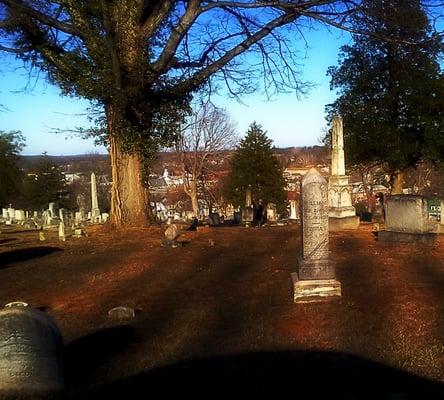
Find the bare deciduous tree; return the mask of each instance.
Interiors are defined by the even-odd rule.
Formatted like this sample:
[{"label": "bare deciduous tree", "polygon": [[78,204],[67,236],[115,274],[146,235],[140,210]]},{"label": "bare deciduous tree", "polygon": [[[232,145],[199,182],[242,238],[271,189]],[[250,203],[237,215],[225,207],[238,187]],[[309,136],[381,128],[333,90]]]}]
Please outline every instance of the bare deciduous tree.
[{"label": "bare deciduous tree", "polygon": [[206,180],[210,172],[220,160],[220,154],[224,151],[234,147],[238,139],[236,131],[236,125],[225,111],[212,105],[211,103],[205,103],[196,108],[182,128],[180,137],[176,145],[176,151],[180,154],[183,173],[184,185],[184,191],[191,198],[193,213],[197,218],[199,214],[198,197],[198,183]]}]

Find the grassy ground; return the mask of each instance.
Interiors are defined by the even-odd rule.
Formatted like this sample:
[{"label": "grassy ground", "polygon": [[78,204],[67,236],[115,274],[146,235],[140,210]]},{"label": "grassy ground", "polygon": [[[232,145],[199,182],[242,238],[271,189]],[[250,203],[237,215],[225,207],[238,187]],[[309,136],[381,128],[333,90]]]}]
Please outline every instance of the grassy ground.
[{"label": "grassy ground", "polygon": [[[235,394],[263,394],[276,397],[300,394],[315,396],[338,394],[343,398],[444,398],[444,242],[435,247],[377,242],[366,225],[357,230],[330,234],[330,248],[343,294],[340,300],[325,303],[293,304],[290,273],[296,271],[301,242],[297,225],[279,227],[251,228],[234,227],[206,228],[180,236],[187,244],[181,248],[161,247],[162,230],[157,228],[120,232],[90,228],[88,237],[58,242],[56,232],[48,232],[46,242],[39,242],[37,233],[4,232],[0,237],[0,305],[17,299],[46,310],[57,321],[65,341],[67,396],[74,399],[117,398],[145,398],[151,393],[212,397]],[[107,310],[120,305],[133,307],[137,311],[135,320],[117,323],[108,319]]]}]

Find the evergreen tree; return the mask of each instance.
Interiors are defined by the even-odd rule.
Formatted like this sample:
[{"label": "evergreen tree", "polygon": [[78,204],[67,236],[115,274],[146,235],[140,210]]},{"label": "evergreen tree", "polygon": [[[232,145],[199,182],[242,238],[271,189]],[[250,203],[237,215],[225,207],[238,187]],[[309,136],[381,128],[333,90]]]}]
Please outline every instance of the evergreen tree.
[{"label": "evergreen tree", "polygon": [[251,187],[252,201],[257,204],[260,200],[264,204],[271,203],[275,203],[280,211],[282,210],[286,199],[286,194],[284,190],[285,184],[282,173],[282,169],[272,150],[272,140],[268,138],[260,125],[254,121],[250,126],[245,137],[240,142],[230,162],[230,171],[225,183],[224,194],[227,200],[237,206],[244,206],[247,188]]},{"label": "evergreen tree", "polygon": [[18,156],[19,152],[24,148],[24,138],[20,131],[12,131],[10,132],[0,131],[0,206],[5,206],[11,203],[14,203],[19,193],[19,184],[22,174],[17,164]]},{"label": "evergreen tree", "polygon": [[431,34],[430,24],[419,0],[365,0],[362,5],[365,12],[354,17],[354,28],[367,35],[353,35],[354,45],[342,47],[340,57],[340,67],[330,67],[328,73],[331,77],[331,89],[339,89],[339,97],[334,103],[327,106],[330,120],[334,114],[340,114],[344,120],[344,137],[348,163],[353,164],[373,162],[384,166],[391,177],[392,193],[398,193],[402,191],[403,172],[407,167],[416,165],[423,160],[442,161],[444,156],[444,137],[442,133],[444,125],[444,79],[438,63],[438,59],[443,50],[442,41],[438,35]]},{"label": "evergreen tree", "polygon": [[38,163],[34,171],[25,178],[23,184],[23,191],[25,207],[37,210],[47,209],[49,202],[54,202],[59,207],[64,207],[63,201],[61,197],[64,192],[66,183],[64,176],[56,165],[50,160],[48,156],[44,153]]}]

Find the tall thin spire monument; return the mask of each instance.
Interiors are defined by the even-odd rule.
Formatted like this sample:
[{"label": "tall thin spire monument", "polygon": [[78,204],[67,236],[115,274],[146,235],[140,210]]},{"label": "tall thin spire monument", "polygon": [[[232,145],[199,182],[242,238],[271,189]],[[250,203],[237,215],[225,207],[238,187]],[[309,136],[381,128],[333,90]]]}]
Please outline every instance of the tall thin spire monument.
[{"label": "tall thin spire monument", "polygon": [[357,229],[360,221],[352,204],[352,185],[349,184],[349,176],[345,174],[344,138],[343,133],[343,121],[341,116],[334,116],[332,121],[331,154],[331,165],[329,181],[329,230],[333,231],[345,229]]}]

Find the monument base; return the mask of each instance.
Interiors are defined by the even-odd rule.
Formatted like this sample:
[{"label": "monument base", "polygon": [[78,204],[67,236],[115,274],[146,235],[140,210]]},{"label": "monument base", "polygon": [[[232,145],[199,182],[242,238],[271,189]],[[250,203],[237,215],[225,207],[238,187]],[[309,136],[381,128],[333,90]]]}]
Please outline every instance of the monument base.
[{"label": "monument base", "polygon": [[313,260],[305,260],[301,257],[299,257],[298,262],[298,275],[300,280],[315,280],[334,279],[335,275],[334,265],[329,258]]},{"label": "monument base", "polygon": [[355,230],[358,229],[360,223],[360,219],[358,216],[354,215],[355,216],[349,216],[340,218],[336,217],[329,217],[329,231],[351,230]]},{"label": "monument base", "polygon": [[378,241],[390,241],[399,242],[416,243],[420,243],[428,245],[437,245],[439,238],[437,233],[415,233],[397,232],[384,230],[378,232]]},{"label": "monument base", "polygon": [[294,299],[294,303],[306,303],[326,301],[339,298],[341,297],[341,283],[335,279],[304,280],[299,280],[298,273],[292,273],[291,275],[293,287]]}]

